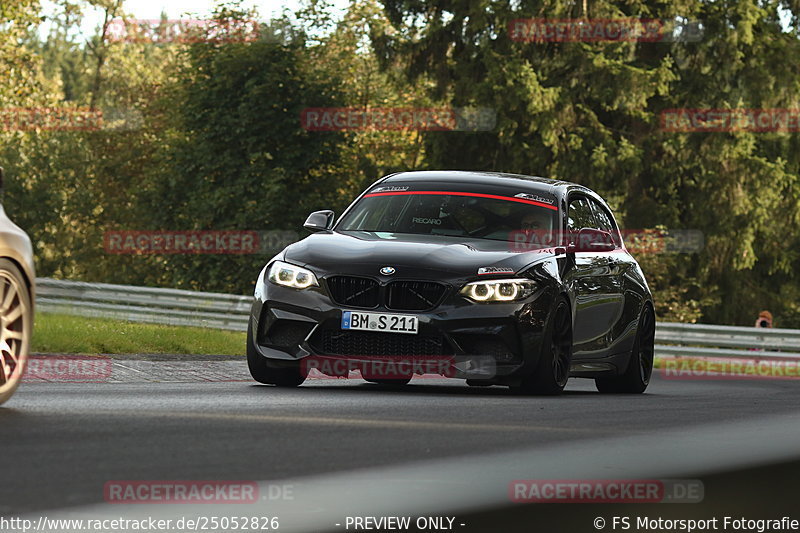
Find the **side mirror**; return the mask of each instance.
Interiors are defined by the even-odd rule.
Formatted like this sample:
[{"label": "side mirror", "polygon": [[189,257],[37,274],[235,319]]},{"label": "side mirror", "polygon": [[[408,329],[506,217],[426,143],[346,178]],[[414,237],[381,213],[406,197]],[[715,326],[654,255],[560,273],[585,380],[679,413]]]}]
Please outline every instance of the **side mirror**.
[{"label": "side mirror", "polygon": [[322,210],[311,213],[306,220],[304,224],[304,228],[310,231],[315,232],[327,230],[332,226],[334,218],[334,212],[330,210]]},{"label": "side mirror", "polygon": [[610,233],[602,230],[591,228],[583,228],[578,233],[576,239],[568,244],[567,249],[567,253],[584,252],[609,252],[616,249],[616,245]]}]

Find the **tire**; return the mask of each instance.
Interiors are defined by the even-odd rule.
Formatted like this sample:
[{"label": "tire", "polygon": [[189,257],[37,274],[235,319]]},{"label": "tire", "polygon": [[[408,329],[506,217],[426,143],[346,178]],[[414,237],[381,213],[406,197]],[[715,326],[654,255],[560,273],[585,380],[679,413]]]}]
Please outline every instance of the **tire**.
[{"label": "tire", "polygon": [[647,390],[652,374],[654,357],[655,316],[651,305],[645,305],[639,320],[636,336],[626,371],[620,376],[609,378],[595,378],[596,388],[602,393],[617,393],[640,394]]},{"label": "tire", "polygon": [[546,395],[556,395],[562,392],[569,378],[569,372],[572,355],[572,321],[568,302],[565,297],[560,296],[553,311],[550,316],[543,336],[540,356],[535,372],[523,379],[520,385],[512,388],[515,392],[523,394]]},{"label": "tire", "polygon": [[386,379],[371,379],[363,378],[368,382],[381,385],[386,385],[403,386],[408,384],[411,380],[411,378]]},{"label": "tire", "polygon": [[249,371],[254,380],[263,384],[274,385],[280,387],[296,387],[300,385],[304,382],[306,377],[301,371],[301,366],[299,362],[292,362],[291,365],[284,368],[277,368],[269,366],[266,359],[254,348],[253,343],[252,326],[248,324],[247,341],[247,359]]},{"label": "tire", "polygon": [[31,296],[29,288],[22,273],[14,263],[6,259],[0,259],[0,405],[8,400],[14,393],[19,385],[27,365],[33,326],[33,318]]}]

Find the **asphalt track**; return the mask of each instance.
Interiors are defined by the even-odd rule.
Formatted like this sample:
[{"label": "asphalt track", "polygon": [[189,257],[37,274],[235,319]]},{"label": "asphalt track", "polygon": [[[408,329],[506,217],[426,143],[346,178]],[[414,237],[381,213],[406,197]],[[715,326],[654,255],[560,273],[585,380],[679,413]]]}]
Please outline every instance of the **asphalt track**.
[{"label": "asphalt track", "polygon": [[640,513],[649,506],[511,505],[506,490],[513,479],[701,479],[705,485],[704,503],[659,505],[656,512],[682,517],[728,507],[734,512],[792,512],[800,520],[800,492],[797,487],[800,458],[800,382],[793,380],[674,380],[656,375],[646,395],[600,395],[591,381],[572,379],[560,397],[521,397],[500,387],[469,388],[460,380],[420,379],[398,389],[354,380],[310,380],[297,390],[259,386],[249,380],[243,359],[168,357],[113,360],[110,376],[98,383],[27,382],[0,411],[0,455],[3,475],[0,485],[0,516],[82,516],[190,512],[192,506],[137,506],[104,504],[104,484],[116,480],[250,480],[295,486],[291,501],[267,502],[269,513],[284,513],[282,531],[343,531],[344,513],[452,513],[459,531],[594,531],[590,517]]}]

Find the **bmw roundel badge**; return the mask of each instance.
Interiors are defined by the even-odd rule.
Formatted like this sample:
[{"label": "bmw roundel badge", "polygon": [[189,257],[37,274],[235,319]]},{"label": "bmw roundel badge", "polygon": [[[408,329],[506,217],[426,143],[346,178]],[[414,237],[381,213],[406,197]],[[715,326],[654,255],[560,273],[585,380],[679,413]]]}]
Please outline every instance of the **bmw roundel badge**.
[{"label": "bmw roundel badge", "polygon": [[396,271],[394,267],[389,266],[385,266],[380,269],[380,273],[383,275],[391,275],[395,273]]}]

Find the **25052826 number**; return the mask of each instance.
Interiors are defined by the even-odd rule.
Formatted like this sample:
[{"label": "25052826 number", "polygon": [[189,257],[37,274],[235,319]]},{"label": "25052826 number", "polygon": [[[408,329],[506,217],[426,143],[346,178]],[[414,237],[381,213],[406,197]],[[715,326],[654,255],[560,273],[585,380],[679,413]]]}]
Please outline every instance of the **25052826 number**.
[{"label": "25052826 number", "polygon": [[223,517],[210,516],[208,517],[198,517],[196,524],[196,530],[203,531],[209,530],[242,531],[254,531],[279,530],[279,521],[277,517],[261,517],[257,516]]}]

